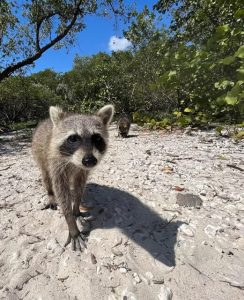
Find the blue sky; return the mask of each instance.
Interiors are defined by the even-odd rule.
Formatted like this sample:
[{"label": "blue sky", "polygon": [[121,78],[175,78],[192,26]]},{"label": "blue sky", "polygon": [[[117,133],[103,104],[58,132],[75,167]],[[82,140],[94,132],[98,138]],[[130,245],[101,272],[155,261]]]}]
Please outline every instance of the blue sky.
[{"label": "blue sky", "polygon": [[[101,51],[110,53],[109,46],[109,41],[112,36],[116,36],[121,37],[124,27],[124,23],[119,23],[115,31],[115,21],[113,17],[113,19],[98,17],[90,16],[85,18],[86,27],[83,31],[77,34],[77,41],[69,50],[65,49],[56,50],[50,49],[35,63],[35,67],[30,72],[37,72],[43,70],[47,68],[51,68],[57,72],[63,72],[68,71],[72,68],[73,62],[75,55],[83,56],[96,54]],[[140,1],[135,1],[137,6],[137,10],[141,11],[146,4],[150,9],[158,1],[154,0],[138,0]],[[126,2],[129,4],[134,1],[127,0]]]}]

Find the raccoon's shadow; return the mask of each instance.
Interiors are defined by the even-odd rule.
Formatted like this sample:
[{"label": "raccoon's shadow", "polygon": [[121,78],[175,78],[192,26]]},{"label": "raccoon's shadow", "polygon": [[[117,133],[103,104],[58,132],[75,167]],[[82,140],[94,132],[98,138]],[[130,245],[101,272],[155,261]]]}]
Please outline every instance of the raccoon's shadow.
[{"label": "raccoon's shadow", "polygon": [[17,152],[21,152],[22,150],[30,145],[31,139],[31,131],[29,130],[20,130],[22,131],[13,132],[9,132],[1,134],[0,135],[0,156],[5,154],[12,155],[16,155]]},{"label": "raccoon's shadow", "polygon": [[128,134],[126,138],[131,138],[138,137],[138,134]]},{"label": "raccoon's shadow", "polygon": [[138,137],[138,134],[128,134],[127,136],[122,138],[123,137],[117,136],[116,137],[116,138],[125,139]]},{"label": "raccoon's shadow", "polygon": [[96,218],[92,225],[92,229],[99,228],[109,228],[118,227],[122,232],[152,255],[157,260],[168,266],[175,266],[175,257],[174,246],[176,242],[178,227],[183,223],[179,221],[169,221],[162,219],[162,217],[150,208],[142,203],[140,200],[129,193],[115,188],[94,184],[88,184],[85,195],[85,200],[93,202],[95,204],[97,213],[95,211]]}]

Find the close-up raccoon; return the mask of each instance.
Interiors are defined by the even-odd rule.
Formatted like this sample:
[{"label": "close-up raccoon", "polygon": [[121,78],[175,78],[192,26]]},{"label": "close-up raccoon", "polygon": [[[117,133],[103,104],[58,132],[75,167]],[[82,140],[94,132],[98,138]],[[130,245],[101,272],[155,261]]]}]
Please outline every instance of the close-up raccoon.
[{"label": "close-up raccoon", "polygon": [[65,113],[61,108],[51,106],[49,110],[50,118],[41,122],[34,133],[32,143],[32,150],[33,156],[37,164],[41,171],[43,182],[47,190],[49,201],[48,208],[56,209],[57,204],[60,205],[68,226],[69,233],[67,241],[65,244],[66,247],[71,241],[73,250],[81,250],[85,245],[85,236],[80,232],[76,223],[76,218],[81,218],[79,208],[89,173],[100,161],[105,153],[108,146],[108,127],[113,117],[114,109],[113,105],[106,105],[93,115],[84,115],[72,113]]},{"label": "close-up raccoon", "polygon": [[118,136],[122,137],[124,138],[128,136],[129,131],[131,123],[128,117],[124,116],[125,117],[121,117],[118,121],[117,125],[118,131]]}]

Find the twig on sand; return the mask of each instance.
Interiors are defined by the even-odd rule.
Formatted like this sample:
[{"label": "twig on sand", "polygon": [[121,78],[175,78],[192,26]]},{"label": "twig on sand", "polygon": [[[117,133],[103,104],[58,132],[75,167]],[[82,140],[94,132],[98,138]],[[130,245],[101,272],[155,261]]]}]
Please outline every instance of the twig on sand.
[{"label": "twig on sand", "polygon": [[244,170],[243,168],[242,170],[242,168],[237,166],[233,164],[227,164],[227,166],[238,170],[243,172]]},{"label": "twig on sand", "polygon": [[29,233],[23,230],[19,230],[21,231],[18,233],[31,237],[33,237],[41,241],[44,241],[45,239],[38,236],[34,234]]},{"label": "twig on sand", "polygon": [[166,223],[160,227],[160,229],[164,229],[165,228],[176,218],[177,218],[177,215],[173,215],[173,217]]},{"label": "twig on sand", "polygon": [[115,285],[108,285],[110,286],[105,285],[106,288],[109,288],[114,289],[120,286],[120,281],[119,279],[119,283]]},{"label": "twig on sand", "polygon": [[228,283],[230,286],[243,290],[244,290],[244,285],[241,285],[235,284],[229,281],[225,280],[220,280],[220,282]]},{"label": "twig on sand", "polygon": [[200,270],[190,263],[187,264],[190,266],[195,270],[201,275],[202,275],[206,277],[212,281],[215,281],[206,274],[200,271]]},{"label": "twig on sand", "polygon": [[16,164],[14,163],[11,164],[1,169],[0,170],[1,171],[7,170],[8,169],[12,166]]},{"label": "twig on sand", "polygon": [[[174,209],[169,209],[163,208],[163,211],[176,212],[180,214],[181,215],[182,214],[180,210]],[[175,214],[174,216],[176,216]]]}]

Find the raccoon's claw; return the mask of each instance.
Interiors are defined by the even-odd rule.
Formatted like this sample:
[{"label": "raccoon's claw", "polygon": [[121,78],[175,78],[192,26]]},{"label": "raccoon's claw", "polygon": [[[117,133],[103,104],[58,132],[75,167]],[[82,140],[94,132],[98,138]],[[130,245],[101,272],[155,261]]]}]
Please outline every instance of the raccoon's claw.
[{"label": "raccoon's claw", "polygon": [[72,250],[74,251],[79,250],[77,251],[82,251],[83,248],[87,248],[85,241],[80,237],[82,236],[78,236],[76,239],[72,239]]},{"label": "raccoon's claw", "polygon": [[50,209],[49,208],[53,210],[57,210],[57,204],[53,203],[48,203],[45,207],[40,210]]},{"label": "raccoon's claw", "polygon": [[85,243],[87,239],[81,232],[77,237],[71,237],[70,233],[68,237],[68,238],[64,246],[65,247],[69,244],[71,243],[71,247],[73,251],[77,251],[75,250],[81,251],[85,248],[87,248],[86,243]]}]

